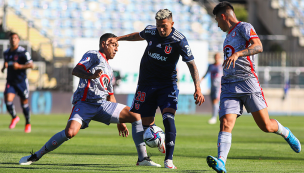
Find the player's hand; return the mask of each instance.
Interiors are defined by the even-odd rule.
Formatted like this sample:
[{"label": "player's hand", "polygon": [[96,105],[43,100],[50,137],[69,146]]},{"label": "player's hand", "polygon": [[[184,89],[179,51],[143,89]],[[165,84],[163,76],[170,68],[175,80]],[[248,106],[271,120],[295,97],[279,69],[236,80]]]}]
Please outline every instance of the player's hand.
[{"label": "player's hand", "polygon": [[126,125],[127,124],[121,123],[119,124],[117,124],[117,128],[119,132],[119,136],[128,137],[129,133],[128,129]]},{"label": "player's hand", "polygon": [[200,106],[204,101],[205,103],[205,99],[202,93],[201,94],[201,90],[195,90],[194,96],[195,104],[198,104]]},{"label": "player's hand", "polygon": [[2,73],[4,73],[5,68],[4,66],[1,70]]},{"label": "player's hand", "polygon": [[92,79],[100,78],[103,72],[101,69],[97,69],[93,75],[92,74]]},{"label": "player's hand", "polygon": [[15,62],[13,63],[13,67],[16,71],[17,70],[21,68],[21,65],[19,63]]},{"label": "player's hand", "polygon": [[223,67],[229,69],[232,62],[233,64],[233,68],[235,68],[235,63],[238,58],[239,57],[237,53],[235,53],[230,56],[231,57],[226,58],[226,61],[225,59],[222,65]]}]

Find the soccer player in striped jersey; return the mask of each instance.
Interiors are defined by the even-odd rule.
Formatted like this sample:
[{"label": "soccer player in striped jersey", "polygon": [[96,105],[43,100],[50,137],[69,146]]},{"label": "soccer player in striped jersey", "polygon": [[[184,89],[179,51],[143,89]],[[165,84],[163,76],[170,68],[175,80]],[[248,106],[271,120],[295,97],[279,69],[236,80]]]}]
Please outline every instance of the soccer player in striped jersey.
[{"label": "soccer player in striped jersey", "polygon": [[[167,9],[162,9],[157,12],[155,17],[156,21],[156,26],[152,25],[148,25],[143,31],[113,38],[113,41],[120,41],[124,40],[129,41],[134,41],[147,40],[147,46],[141,60],[138,85],[130,111],[141,114],[143,124],[144,128],[154,125],[156,109],[159,107],[161,111],[163,119],[163,123],[165,128],[165,155],[166,154],[164,162],[165,168],[176,169],[175,165],[173,163],[173,154],[176,136],[175,117],[175,113],[177,109],[177,103],[179,91],[177,87],[177,78],[176,65],[181,55],[183,61],[188,65],[195,87],[194,97],[195,103],[200,105],[205,101],[201,91],[198,71],[189,45],[185,36],[174,28],[173,25],[172,12]],[[160,151],[164,151],[161,148]],[[163,148],[164,146],[159,146]]]},{"label": "soccer player in striped jersey", "polygon": [[243,106],[245,106],[246,110],[251,113],[256,123],[261,130],[265,132],[275,133],[282,136],[288,143],[293,150],[298,154],[301,150],[301,145],[299,141],[288,128],[281,125],[277,120],[269,118],[266,101],[255,70],[254,55],[263,51],[262,44],[252,25],[248,23],[238,21],[235,15],[233,6],[228,1],[224,1],[216,5],[213,11],[213,13],[218,24],[222,31],[227,32],[226,38],[223,45],[224,57],[223,67],[224,74],[222,78],[221,84],[220,109],[219,113],[220,121],[220,131],[218,135],[218,157],[208,156],[207,161],[208,165],[213,168],[217,172],[224,173],[226,170],[225,166],[227,158],[231,145],[232,137],[231,133],[236,121],[237,117],[241,115],[243,111]]},{"label": "soccer player in striped jersey", "polygon": [[209,119],[208,123],[211,124],[215,124],[217,121],[217,117],[219,109],[219,100],[220,94],[221,88],[220,90],[221,84],[221,78],[223,74],[223,70],[221,60],[220,62],[221,57],[220,53],[216,53],[214,56],[214,63],[209,65],[207,71],[203,77],[202,76],[201,81],[205,78],[208,73],[210,73],[211,85],[211,89],[210,96],[212,103],[212,115],[211,119]]},{"label": "soccer player in striped jersey", "polygon": [[142,137],[144,132],[140,115],[129,111],[130,107],[122,104],[116,103],[116,100],[114,96],[112,83],[113,77],[113,71],[108,62],[108,60],[113,59],[118,49],[118,42],[113,42],[109,43],[109,38],[116,37],[114,34],[106,33],[100,37],[99,50],[91,50],[85,53],[80,61],[73,70],[72,74],[80,78],[78,87],[73,96],[73,108],[65,130],[57,133],[38,151],[20,159],[19,164],[24,165],[29,165],[33,162],[37,161],[45,154],[54,150],[66,141],[72,138],[77,134],[79,130],[87,128],[91,120],[94,120],[108,125],[111,123],[116,123],[120,135],[128,137],[129,133],[125,123],[132,123],[132,135],[138,154],[138,160],[137,165],[144,166],[150,166],[161,167],[161,165],[155,163],[147,156],[145,144]]},{"label": "soccer player in striped jersey", "polygon": [[10,47],[3,53],[4,57],[4,64],[2,70],[2,74],[7,67],[7,81],[4,93],[5,98],[5,102],[7,110],[12,117],[11,125],[9,125],[9,129],[13,129],[20,119],[17,115],[14,107],[13,100],[16,94],[20,97],[21,106],[26,120],[25,127],[25,133],[31,133],[30,114],[29,104],[28,102],[29,92],[28,81],[26,73],[26,69],[33,68],[33,62],[29,53],[23,47],[19,46],[20,39],[17,33],[10,33],[9,37]]}]

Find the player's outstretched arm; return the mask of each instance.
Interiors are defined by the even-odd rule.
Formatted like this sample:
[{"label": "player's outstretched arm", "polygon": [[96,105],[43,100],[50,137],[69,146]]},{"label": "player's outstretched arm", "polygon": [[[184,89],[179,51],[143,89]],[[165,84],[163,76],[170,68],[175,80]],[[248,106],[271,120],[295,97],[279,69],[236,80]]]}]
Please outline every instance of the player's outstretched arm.
[{"label": "player's outstretched arm", "polygon": [[76,76],[83,79],[92,79],[99,78],[102,74],[102,70],[100,69],[96,70],[94,74],[91,73],[86,71],[81,65],[76,65],[73,70],[72,73],[72,75]]},{"label": "player's outstretched arm", "polygon": [[4,73],[4,71],[7,67],[8,65],[7,61],[6,63],[5,61],[1,70],[2,73]]},{"label": "player's outstretched arm", "polygon": [[233,64],[233,68],[235,67],[235,63],[238,58],[238,57],[243,56],[248,56],[263,52],[263,47],[261,42],[259,38],[255,38],[251,40],[250,41],[251,45],[247,48],[238,52],[237,52],[233,54],[225,60],[224,59],[223,66],[223,67],[229,69],[230,66],[232,62]]},{"label": "player's outstretched arm", "polygon": [[195,63],[193,59],[192,61],[188,62],[187,63],[189,70],[191,74],[192,78],[194,82],[195,88],[194,98],[195,100],[195,104],[197,104],[201,105],[205,100],[203,94],[201,92],[199,76],[199,74]]},{"label": "player's outstretched arm", "polygon": [[109,41],[110,43],[118,41],[140,41],[145,39],[143,38],[139,35],[139,32],[135,32],[133,33],[117,37],[109,38]]}]

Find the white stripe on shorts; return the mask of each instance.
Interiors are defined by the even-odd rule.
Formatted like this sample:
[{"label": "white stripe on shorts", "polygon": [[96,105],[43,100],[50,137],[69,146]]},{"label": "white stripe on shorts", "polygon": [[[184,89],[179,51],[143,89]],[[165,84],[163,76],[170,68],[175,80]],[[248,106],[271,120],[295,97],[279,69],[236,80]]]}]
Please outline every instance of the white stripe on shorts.
[{"label": "white stripe on shorts", "polygon": [[119,123],[119,118],[120,112],[127,106],[119,103],[117,103],[117,105],[113,113],[111,118],[110,123],[115,123],[119,124],[120,122]]}]

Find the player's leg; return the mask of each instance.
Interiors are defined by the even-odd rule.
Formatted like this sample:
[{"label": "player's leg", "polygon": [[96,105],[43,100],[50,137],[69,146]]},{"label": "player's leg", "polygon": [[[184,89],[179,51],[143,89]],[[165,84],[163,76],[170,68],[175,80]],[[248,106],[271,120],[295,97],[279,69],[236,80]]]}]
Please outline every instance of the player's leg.
[{"label": "player's leg", "polygon": [[297,153],[299,153],[301,150],[301,145],[299,141],[292,133],[287,127],[285,127],[278,122],[278,121],[274,119],[270,119],[269,116],[267,109],[268,108],[264,108],[264,109],[258,111],[252,112],[253,117],[256,123],[262,131],[267,132],[275,133],[282,136],[288,143],[293,150]]},{"label": "player's leg", "polygon": [[12,117],[11,124],[10,122],[9,128],[11,129],[15,128],[15,126],[18,122],[20,119],[16,114],[15,107],[13,103],[14,97],[15,99],[15,94],[16,92],[13,86],[12,86],[8,83],[7,82],[6,87],[4,93],[4,98],[7,110]]},{"label": "player's leg", "polygon": [[23,110],[23,113],[25,117],[26,122],[25,123],[25,132],[27,133],[31,132],[30,116],[30,110],[28,102],[28,99],[26,98],[20,98],[22,110]]}]

